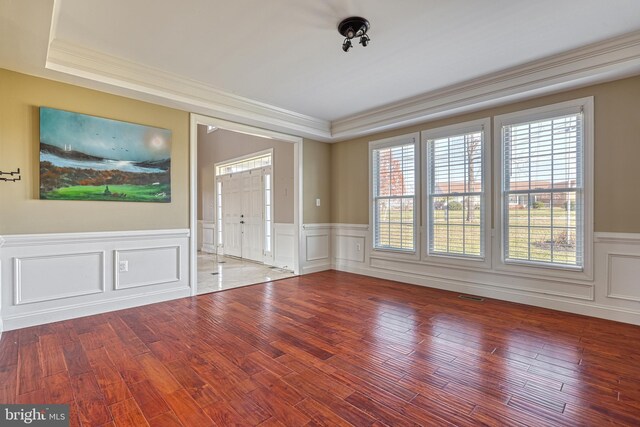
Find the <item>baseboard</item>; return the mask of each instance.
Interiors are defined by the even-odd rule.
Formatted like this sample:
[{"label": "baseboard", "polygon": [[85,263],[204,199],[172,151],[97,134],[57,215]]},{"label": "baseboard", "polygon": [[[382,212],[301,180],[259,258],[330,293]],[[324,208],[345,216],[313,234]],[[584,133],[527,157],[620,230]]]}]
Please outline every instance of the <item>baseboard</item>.
[{"label": "baseboard", "polygon": [[415,285],[495,299],[518,303],[594,317],[633,324],[640,325],[640,313],[633,310],[602,305],[593,302],[578,300],[561,300],[555,297],[546,297],[542,295],[532,295],[531,293],[523,292],[485,285],[470,285],[458,281],[437,279],[403,273],[382,271],[364,267],[357,267],[345,265],[333,265],[335,270],[357,274]]},{"label": "baseboard", "polygon": [[315,273],[323,271],[331,270],[333,265],[329,264],[322,264],[320,265],[306,266],[302,268],[302,270],[301,274],[308,274]]},{"label": "baseboard", "polygon": [[99,301],[81,304],[76,304],[45,310],[31,312],[21,315],[4,318],[4,325],[7,330],[11,330],[87,316],[157,303],[161,302],[190,296],[190,287],[181,287],[181,288],[152,292],[147,294],[128,297],[113,298],[105,301]]}]

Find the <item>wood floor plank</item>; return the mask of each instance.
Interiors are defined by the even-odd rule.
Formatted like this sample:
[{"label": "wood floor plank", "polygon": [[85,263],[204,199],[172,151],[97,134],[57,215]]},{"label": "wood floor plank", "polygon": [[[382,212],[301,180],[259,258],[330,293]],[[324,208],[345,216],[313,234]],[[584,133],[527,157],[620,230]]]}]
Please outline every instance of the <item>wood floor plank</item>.
[{"label": "wood floor plank", "polygon": [[79,341],[68,342],[63,344],[62,348],[66,365],[70,376],[77,376],[91,371],[91,367],[84,349]]},{"label": "wood floor plank", "polygon": [[165,394],[169,394],[181,389],[182,387],[174,377],[166,366],[155,357],[147,353],[139,355],[136,359],[140,365],[145,375],[158,391]]},{"label": "wood floor plank", "polygon": [[111,413],[114,421],[114,424],[119,427],[141,427],[148,426],[149,424],[138,406],[134,399],[126,399],[110,406]]},{"label": "wood floor plank", "polygon": [[149,381],[143,381],[128,386],[131,393],[147,419],[150,419],[167,412],[170,412],[170,408],[160,394]]},{"label": "wood floor plank", "polygon": [[393,426],[418,426],[419,424],[397,411],[388,407],[377,401],[359,392],[355,392],[344,400],[365,412],[369,414],[386,425]]},{"label": "wood floor plank", "polygon": [[312,398],[307,398],[296,405],[297,408],[308,416],[312,418],[314,425],[330,427],[344,427],[353,425],[337,415],[331,408],[320,403]]},{"label": "wood floor plank", "polygon": [[6,366],[0,369],[0,402],[11,402],[17,396],[18,372],[18,368],[17,364],[13,365]]},{"label": "wood floor plank", "polygon": [[275,282],[2,333],[0,344],[0,403],[69,403],[72,426],[210,426],[389,426],[554,425],[563,426],[640,425],[640,327],[489,299],[480,302],[459,299],[455,293],[334,271],[326,271]]},{"label": "wood floor plank", "polygon": [[18,354],[19,346],[18,342],[19,336],[19,331],[15,330],[13,331],[4,331],[2,334],[2,338],[0,342],[0,371],[5,369],[11,366],[17,365],[18,361]]},{"label": "wood floor plank", "polygon": [[112,421],[111,415],[107,408],[107,403],[95,377],[92,372],[87,372],[71,377],[71,382],[75,400],[78,406],[78,411],[80,420],[83,425],[102,425]]},{"label": "wood floor plank", "polygon": [[147,420],[148,424],[152,427],[179,427],[184,426],[173,412],[167,412],[160,415]]},{"label": "wood floor plank", "polygon": [[45,394],[47,403],[58,403],[63,404],[74,400],[73,392],[68,374],[65,371],[57,374],[48,376],[45,382]]},{"label": "wood floor plank", "polygon": [[49,334],[41,336],[39,340],[40,346],[42,366],[42,373],[44,377],[60,373],[66,371],[66,366],[62,349],[60,345],[60,342],[56,335]]},{"label": "wood floor plank", "polygon": [[25,394],[34,392],[43,388],[42,376],[42,371],[40,361],[40,354],[38,340],[30,340],[23,344],[20,345],[18,359],[19,363],[18,376],[18,394]]},{"label": "wood floor plank", "polygon": [[271,416],[281,421],[286,425],[291,426],[302,426],[306,424],[310,421],[310,418],[300,411],[296,407],[269,390],[267,390],[262,387],[258,387],[249,394],[251,399],[252,399],[261,407],[271,414]]},{"label": "wood floor plank", "polygon": [[240,415],[225,401],[221,401],[221,402],[203,407],[204,411],[214,423],[220,426],[241,426],[246,425],[247,421]]},{"label": "wood floor plank", "polygon": [[203,427],[215,425],[213,422],[184,389],[180,389],[171,393],[164,395],[166,401],[183,425],[188,426],[201,426]]}]

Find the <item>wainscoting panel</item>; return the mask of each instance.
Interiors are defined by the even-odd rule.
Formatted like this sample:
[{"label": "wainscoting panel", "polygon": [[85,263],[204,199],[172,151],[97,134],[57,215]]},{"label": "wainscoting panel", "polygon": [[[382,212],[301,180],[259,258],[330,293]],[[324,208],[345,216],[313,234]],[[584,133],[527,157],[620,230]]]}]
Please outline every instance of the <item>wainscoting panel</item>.
[{"label": "wainscoting panel", "polygon": [[302,247],[301,274],[304,274],[331,269],[331,236],[332,228],[331,224],[305,224],[302,228]]},{"label": "wainscoting panel", "polygon": [[202,233],[202,240],[201,251],[208,253],[215,253],[216,250],[215,245],[215,223],[212,221],[201,221]]},{"label": "wainscoting panel", "polygon": [[367,250],[368,238],[368,226],[364,225],[354,225],[334,224],[332,232],[334,245],[333,256],[333,261],[335,265],[362,265],[365,261],[365,254]]},{"label": "wainscoting panel", "polygon": [[181,246],[170,246],[168,247],[155,247],[115,251],[115,290],[169,283],[175,283],[180,281],[181,273]]},{"label": "wainscoting panel", "polygon": [[89,253],[67,254],[26,257],[15,257],[13,265],[14,289],[15,305],[36,303],[66,298],[76,297],[104,292],[105,286],[105,252],[91,252]]},{"label": "wainscoting panel", "polygon": [[349,261],[364,262],[364,249],[365,239],[364,237],[347,235],[340,234],[336,234],[336,248],[335,259],[337,259]]},{"label": "wainscoting panel", "polygon": [[17,235],[2,236],[0,240],[0,315],[4,329],[8,330],[162,301],[190,295],[188,271],[188,254],[189,230],[175,230]]},{"label": "wainscoting panel", "polygon": [[296,236],[294,224],[282,223],[274,223],[273,250],[273,265],[280,268],[291,270],[294,268],[294,243]]},{"label": "wainscoting panel", "polygon": [[307,248],[307,252],[306,261],[312,261],[325,260],[329,258],[329,242],[330,238],[328,233],[323,235],[306,235]]},{"label": "wainscoting panel", "polygon": [[608,280],[607,297],[614,298],[636,301],[640,301],[640,256],[636,255],[608,253]]},{"label": "wainscoting panel", "polygon": [[620,311],[640,311],[640,234],[618,233],[596,233],[596,280],[603,285],[598,288],[598,300],[607,305],[615,306]]}]

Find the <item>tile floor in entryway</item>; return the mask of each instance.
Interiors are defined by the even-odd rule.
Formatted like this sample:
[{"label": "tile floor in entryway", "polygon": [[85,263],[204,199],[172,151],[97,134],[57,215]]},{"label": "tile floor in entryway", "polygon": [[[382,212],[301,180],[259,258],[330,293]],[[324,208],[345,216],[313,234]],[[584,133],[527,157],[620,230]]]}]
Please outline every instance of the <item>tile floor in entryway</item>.
[{"label": "tile floor in entryway", "polygon": [[197,293],[202,294],[224,290],[248,285],[276,280],[294,276],[293,272],[253,262],[220,255],[216,257],[216,254],[198,253],[198,288]]}]

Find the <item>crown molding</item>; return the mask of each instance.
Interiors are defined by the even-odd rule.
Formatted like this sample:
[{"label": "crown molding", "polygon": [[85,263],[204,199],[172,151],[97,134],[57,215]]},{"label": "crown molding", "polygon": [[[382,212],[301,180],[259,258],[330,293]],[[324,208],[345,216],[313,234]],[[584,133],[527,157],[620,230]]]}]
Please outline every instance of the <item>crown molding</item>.
[{"label": "crown molding", "polygon": [[249,125],[326,142],[335,142],[399,128],[418,123],[486,108],[639,74],[640,70],[640,31],[621,36],[471,80],[331,122],[298,113],[221,91],[206,84],[163,71],[52,38],[49,44],[46,65],[48,69],[167,100],[171,105],[188,111]]},{"label": "crown molding", "polygon": [[640,31],[638,31],[515,67],[445,88],[364,112],[332,122],[332,136],[334,141],[342,140],[406,126],[417,123],[477,110],[588,85],[636,75],[640,72]]},{"label": "crown molding", "polygon": [[57,39],[50,40],[45,68],[83,78],[170,100],[183,105],[190,111],[264,128],[326,141],[331,139],[330,122],[224,92],[203,83],[117,57],[109,55]]}]

